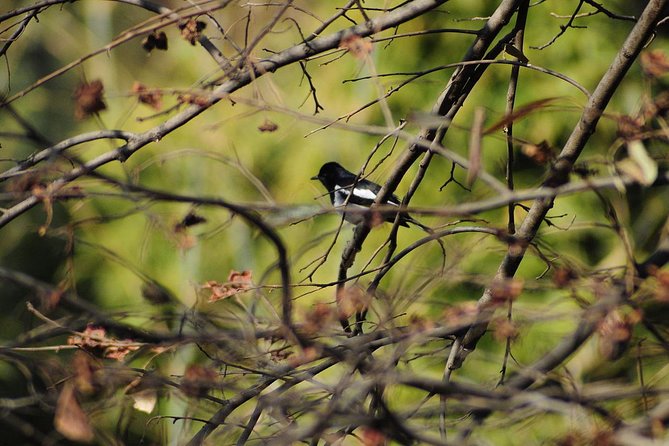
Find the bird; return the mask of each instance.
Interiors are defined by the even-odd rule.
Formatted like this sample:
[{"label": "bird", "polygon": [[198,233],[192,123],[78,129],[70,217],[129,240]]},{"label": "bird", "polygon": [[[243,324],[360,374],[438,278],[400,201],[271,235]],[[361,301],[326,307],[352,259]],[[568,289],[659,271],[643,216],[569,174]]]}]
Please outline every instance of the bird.
[{"label": "bird", "polygon": [[[336,162],[331,161],[324,164],[317,175],[310,180],[319,180],[327,190],[332,204],[335,208],[362,209],[369,209],[376,199],[381,188],[379,184],[359,177]],[[409,228],[409,222],[429,232],[430,228],[417,221],[406,212],[401,212],[398,225]],[[365,220],[365,214],[360,212],[344,212],[344,220],[356,225]],[[384,204],[399,207],[402,201],[395,195],[391,195]],[[382,214],[386,222],[394,222],[397,213],[384,211]]]}]

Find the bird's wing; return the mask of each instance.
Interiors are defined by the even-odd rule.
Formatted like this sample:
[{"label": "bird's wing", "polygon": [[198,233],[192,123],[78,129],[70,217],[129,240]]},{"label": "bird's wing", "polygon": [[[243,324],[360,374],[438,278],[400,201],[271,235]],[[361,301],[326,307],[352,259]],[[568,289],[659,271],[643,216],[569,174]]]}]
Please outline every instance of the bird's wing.
[{"label": "bird's wing", "polygon": [[[376,196],[378,195],[381,190],[381,186],[368,180],[362,179],[356,185],[356,189],[368,189],[374,193],[372,200],[376,200]],[[386,204],[390,204],[394,206],[399,206],[402,201],[395,195],[391,195]],[[354,193],[355,195],[355,189]]]},{"label": "bird's wing", "polygon": [[[349,194],[353,191],[351,198],[347,201],[351,204],[370,207],[373,203],[382,187],[377,184],[367,180],[360,180],[353,188],[349,185],[345,186],[336,185],[334,191],[338,196],[340,204],[343,204]],[[394,195],[391,195],[386,203],[395,206],[399,206],[402,201]]]}]

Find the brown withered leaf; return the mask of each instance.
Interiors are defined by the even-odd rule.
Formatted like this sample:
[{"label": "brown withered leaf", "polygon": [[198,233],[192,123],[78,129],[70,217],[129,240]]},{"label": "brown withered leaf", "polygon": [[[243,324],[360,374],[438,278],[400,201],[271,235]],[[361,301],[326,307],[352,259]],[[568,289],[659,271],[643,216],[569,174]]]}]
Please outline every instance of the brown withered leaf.
[{"label": "brown withered leaf", "polygon": [[355,313],[361,312],[367,309],[371,301],[371,297],[365,290],[358,286],[354,286],[339,290],[336,297],[337,301],[338,315],[340,319],[348,318]]},{"label": "brown withered leaf", "polygon": [[492,303],[499,304],[514,300],[519,296],[523,289],[524,284],[521,279],[511,278],[507,279],[494,280],[490,287]]},{"label": "brown withered leaf", "polygon": [[133,400],[133,408],[139,411],[147,413],[151,413],[157,404],[158,398],[158,390],[163,384],[162,380],[157,376],[150,374],[146,374],[133,380],[124,389],[127,396]]},{"label": "brown withered leaf", "polygon": [[103,96],[104,87],[100,79],[92,81],[91,83],[83,83],[78,86],[77,87],[74,94],[75,104],[75,115],[76,119],[81,120],[98,112],[106,109],[106,105]]},{"label": "brown withered leaf", "polygon": [[54,420],[54,427],[59,433],[69,440],[78,442],[89,443],[94,440],[94,432],[87,415],[81,408],[76,398],[75,389],[73,383],[67,382],[64,386],[59,396],[56,406]]},{"label": "brown withered leaf", "polygon": [[205,96],[193,93],[185,93],[177,95],[177,101],[181,103],[192,104],[203,106],[207,105],[209,103],[209,99]]},{"label": "brown withered leaf", "polygon": [[138,98],[139,102],[149,106],[158,111],[162,109],[162,99],[163,95],[161,91],[157,89],[150,89],[143,84],[135,80],[132,87],[132,91]]},{"label": "brown withered leaf", "polygon": [[336,315],[334,310],[331,306],[324,303],[317,303],[310,312],[307,312],[302,329],[306,335],[316,335],[321,333],[325,327],[326,327],[336,321]]},{"label": "brown withered leaf", "polygon": [[92,354],[110,359],[123,360],[130,352],[138,350],[138,346],[133,344],[132,340],[119,340],[112,338],[106,336],[106,331],[103,327],[99,327],[89,324],[82,333],[70,336],[67,341],[68,345],[75,345]]},{"label": "brown withered leaf", "polygon": [[308,346],[291,355],[288,359],[288,362],[292,367],[296,368],[302,365],[307,364],[321,357],[321,350],[313,346]]},{"label": "brown withered leaf", "polygon": [[279,126],[275,123],[267,119],[265,119],[265,121],[259,127],[258,125],[258,130],[261,132],[273,132],[277,130]]},{"label": "brown withered leaf", "polygon": [[522,144],[521,149],[522,153],[529,158],[534,162],[539,165],[544,165],[548,162],[554,159],[553,149],[549,143],[545,140],[544,140],[537,144],[526,143],[528,144]]},{"label": "brown withered leaf", "polygon": [[193,45],[200,39],[202,31],[206,28],[206,23],[192,19],[190,19],[183,23],[179,24],[179,28],[181,32],[182,37]]},{"label": "brown withered leaf", "polygon": [[654,114],[656,116],[666,117],[669,113],[669,91],[663,91],[655,97],[653,102]]},{"label": "brown withered leaf", "polygon": [[616,360],[623,354],[627,347],[632,336],[633,325],[639,322],[640,318],[640,313],[634,312],[628,315],[624,315],[618,310],[613,310],[598,324],[597,331],[599,336],[598,341],[598,345],[600,353],[603,357],[609,360]]},{"label": "brown withered leaf", "polygon": [[46,172],[38,171],[29,171],[27,172],[22,172],[22,174],[18,176],[12,177],[8,180],[6,190],[10,193],[16,196],[16,198],[20,198],[23,193],[30,192],[35,188],[46,189],[46,184],[44,178]]},{"label": "brown withered leaf", "polygon": [[493,338],[499,342],[503,342],[510,338],[511,339],[517,338],[519,334],[519,330],[517,326],[511,321],[505,317],[500,317],[492,320],[491,323],[491,327],[493,331]]},{"label": "brown withered leaf", "polygon": [[91,351],[101,346],[106,338],[106,330],[101,327],[97,327],[93,325],[89,324],[83,332],[79,335],[73,335],[68,338],[68,345],[75,345],[80,347],[87,351]]},{"label": "brown withered leaf", "polygon": [[209,302],[214,302],[248,290],[253,286],[252,281],[252,272],[247,270],[240,272],[231,269],[226,283],[220,283],[216,281],[208,281],[201,287],[204,289],[208,289],[211,293],[208,299]]},{"label": "brown withered leaf", "polygon": [[550,97],[534,101],[519,107],[499,121],[498,121],[485,130],[483,134],[487,135],[503,128],[509,124],[515,122],[521,118],[526,116],[537,110],[544,108],[547,105],[559,99],[558,97]]},{"label": "brown withered leaf", "polygon": [[186,395],[194,397],[201,397],[206,395],[216,384],[218,377],[218,373],[213,369],[196,364],[192,364],[187,367],[181,383],[181,389]]},{"label": "brown withered leaf", "polygon": [[420,315],[412,314],[409,318],[409,327],[415,332],[422,332],[430,330],[435,328],[436,326],[435,322]]},{"label": "brown withered leaf", "polygon": [[463,326],[468,325],[474,322],[478,314],[478,308],[476,302],[469,301],[446,307],[443,313],[443,319],[448,325],[459,326]]},{"label": "brown withered leaf", "polygon": [[510,44],[505,44],[504,47],[505,52],[510,55],[516,58],[520,62],[524,63],[528,63],[530,61],[529,60],[526,55],[522,52],[522,50],[515,47],[514,45]]},{"label": "brown withered leaf", "polygon": [[183,230],[183,229],[203,223],[207,222],[207,219],[197,214],[193,211],[189,211],[187,215],[178,223],[175,226],[175,231]]},{"label": "brown withered leaf", "polygon": [[657,49],[658,50],[646,51],[641,54],[640,61],[642,69],[647,76],[653,78],[661,77],[669,71],[669,59],[663,50]]},{"label": "brown withered leaf", "polygon": [[383,446],[387,444],[387,439],[384,433],[378,430],[368,426],[362,428],[361,438],[363,446]]},{"label": "brown withered leaf", "polygon": [[164,50],[164,51],[168,49],[168,41],[165,32],[161,31],[154,31],[147,35],[142,41],[142,46],[146,51],[150,53],[153,49]]},{"label": "brown withered leaf", "polygon": [[627,142],[627,149],[628,157],[616,163],[616,167],[618,171],[626,174],[640,184],[645,186],[649,186],[653,184],[657,178],[658,174],[658,164],[649,154],[646,149],[644,143],[640,140],[632,140]]},{"label": "brown withered leaf", "polygon": [[653,287],[653,298],[659,302],[664,303],[669,303],[669,271],[660,270],[655,267],[654,270],[649,271],[649,274],[653,276],[656,280],[657,286]]},{"label": "brown withered leaf", "polygon": [[362,59],[366,58],[373,50],[373,45],[371,41],[360,36],[355,34],[350,34],[344,37],[343,37],[339,44],[339,48],[347,49],[355,58]]},{"label": "brown withered leaf", "polygon": [[169,303],[175,301],[175,299],[169,291],[165,287],[158,283],[152,280],[148,280],[142,284],[141,291],[142,297],[148,302],[154,305],[157,305]]},{"label": "brown withered leaf", "polygon": [[563,267],[559,267],[561,268],[556,269],[553,275],[553,281],[555,285],[559,288],[564,288],[568,286],[578,277],[575,271],[569,268]]},{"label": "brown withered leaf", "polygon": [[626,140],[639,139],[641,134],[645,131],[644,126],[643,118],[639,117],[637,118],[627,115],[624,115],[615,117],[617,124],[617,136]]},{"label": "brown withered leaf", "polygon": [[72,366],[74,377],[74,384],[76,388],[80,393],[87,394],[93,393],[96,389],[97,384],[94,379],[94,374],[99,368],[99,366],[93,362],[93,358],[88,354],[82,351],[76,351],[72,361]]},{"label": "brown withered leaf", "polygon": [[133,351],[138,350],[139,346],[131,345],[118,344],[116,345],[111,345],[107,347],[104,352],[104,357],[110,359],[114,359],[118,361],[123,361],[127,355]]}]

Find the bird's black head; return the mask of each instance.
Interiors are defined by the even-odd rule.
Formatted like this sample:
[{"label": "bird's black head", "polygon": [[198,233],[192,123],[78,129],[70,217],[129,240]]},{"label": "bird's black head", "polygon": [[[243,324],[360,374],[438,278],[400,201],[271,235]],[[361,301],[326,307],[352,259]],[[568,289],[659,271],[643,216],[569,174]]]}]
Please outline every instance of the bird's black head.
[{"label": "bird's black head", "polygon": [[310,178],[313,180],[319,180],[328,190],[332,190],[337,182],[342,179],[342,176],[350,175],[350,173],[339,164],[336,162],[328,162],[323,165],[320,170],[317,176]]}]

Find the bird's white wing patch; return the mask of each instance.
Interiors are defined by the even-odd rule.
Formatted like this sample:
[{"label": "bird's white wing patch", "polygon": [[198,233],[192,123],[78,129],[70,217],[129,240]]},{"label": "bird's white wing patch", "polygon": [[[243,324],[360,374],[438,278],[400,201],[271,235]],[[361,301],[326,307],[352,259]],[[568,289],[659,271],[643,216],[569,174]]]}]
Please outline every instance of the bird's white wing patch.
[{"label": "bird's white wing patch", "polygon": [[372,191],[368,189],[356,188],[354,188],[353,191],[354,195],[361,198],[373,200],[376,199],[376,194]]},{"label": "bird's white wing patch", "polygon": [[[335,195],[335,201],[340,203],[334,205],[342,205],[348,197],[349,193],[350,187],[346,187],[346,188],[336,185],[334,189]],[[373,200],[377,199],[377,194],[372,191],[368,189],[358,188],[354,188],[353,191],[354,196],[364,199]],[[399,206],[401,205],[393,200],[390,200],[386,203],[395,206]]]}]

